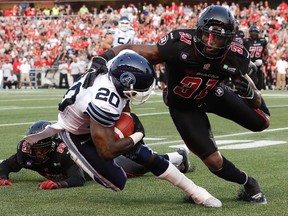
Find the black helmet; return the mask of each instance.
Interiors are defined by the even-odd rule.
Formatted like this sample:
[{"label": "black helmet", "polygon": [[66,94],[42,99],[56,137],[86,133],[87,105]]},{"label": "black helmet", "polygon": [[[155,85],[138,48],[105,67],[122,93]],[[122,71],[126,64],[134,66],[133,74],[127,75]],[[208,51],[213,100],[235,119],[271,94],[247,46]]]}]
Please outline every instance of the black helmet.
[{"label": "black helmet", "polygon": [[215,59],[223,57],[226,53],[230,47],[231,43],[235,36],[235,20],[233,16],[229,10],[222,6],[212,5],[204,9],[200,14],[198,18],[196,33],[194,37],[195,46],[197,51],[202,55],[207,58],[211,59]]},{"label": "black helmet", "polygon": [[258,39],[260,32],[260,28],[259,27],[255,25],[251,25],[249,29],[249,33],[250,37],[254,40]]},{"label": "black helmet", "polygon": [[126,97],[133,103],[137,102],[144,103],[149,97],[154,87],[156,76],[156,74],[152,65],[145,58],[134,52],[129,51],[125,51],[116,57],[112,63],[110,67],[109,74],[112,78],[112,80],[118,92],[122,97]]},{"label": "black helmet", "polygon": [[[39,164],[44,163],[49,160],[50,156],[50,153],[55,150],[56,146],[57,136],[58,135],[40,140],[36,143],[32,144],[27,144],[31,151],[30,150],[29,156],[32,157],[34,162]],[[35,122],[31,125],[26,134],[27,135],[38,133],[42,131],[49,125],[51,125],[52,124],[48,121],[43,120]],[[43,150],[40,155],[36,151],[40,149],[44,149]]]}]

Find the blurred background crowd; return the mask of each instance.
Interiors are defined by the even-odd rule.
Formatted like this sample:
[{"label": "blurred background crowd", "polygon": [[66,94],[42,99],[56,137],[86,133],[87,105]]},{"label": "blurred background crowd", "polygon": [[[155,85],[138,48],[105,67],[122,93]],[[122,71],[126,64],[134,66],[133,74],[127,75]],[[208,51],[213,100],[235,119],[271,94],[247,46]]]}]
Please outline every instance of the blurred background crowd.
[{"label": "blurred background crowd", "polygon": [[[29,4],[15,4],[12,8],[0,9],[0,69],[3,77],[14,76],[16,88],[22,88],[20,81],[20,73],[27,73],[35,69],[41,69],[46,75],[58,69],[59,63],[65,62],[68,66],[67,73],[84,73],[88,65],[91,56],[101,54],[105,51],[102,45],[108,29],[117,28],[120,17],[127,15],[136,34],[134,44],[154,44],[163,36],[171,30],[195,27],[198,16],[202,9],[208,5],[207,3],[188,4],[172,2],[166,5],[159,3],[149,4],[144,2],[136,5],[131,3],[114,9],[108,3],[104,8],[88,7],[83,4],[76,10],[69,4],[54,4],[50,7],[33,7]],[[285,1],[273,8],[269,6],[269,1],[252,2],[247,6],[240,6],[236,1],[228,4],[225,0],[213,3],[227,7],[232,12],[239,22],[239,29],[244,32],[245,37],[248,37],[249,26],[256,25],[261,28],[261,36],[267,40],[268,44],[269,57],[263,66],[265,72],[270,69],[275,82],[277,70],[276,63],[280,59],[287,61],[288,56],[287,43],[288,39],[287,28],[288,5]],[[80,65],[77,72],[72,71],[73,63]],[[2,88],[9,88],[5,84],[2,78]],[[265,88],[274,89],[274,85]],[[32,88],[31,83],[26,84]]]}]

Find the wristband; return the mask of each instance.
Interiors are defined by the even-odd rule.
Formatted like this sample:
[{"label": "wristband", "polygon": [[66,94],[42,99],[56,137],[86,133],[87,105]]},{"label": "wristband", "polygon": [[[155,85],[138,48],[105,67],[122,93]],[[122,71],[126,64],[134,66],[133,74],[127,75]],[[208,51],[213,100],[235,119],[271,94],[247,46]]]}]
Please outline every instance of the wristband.
[{"label": "wristband", "polygon": [[98,56],[103,58],[107,61],[108,61],[114,58],[115,57],[115,53],[111,50],[110,49],[104,53]]},{"label": "wristband", "polygon": [[143,137],[143,133],[141,132],[136,132],[131,135],[129,137],[133,140],[134,144],[134,145],[140,141]]}]

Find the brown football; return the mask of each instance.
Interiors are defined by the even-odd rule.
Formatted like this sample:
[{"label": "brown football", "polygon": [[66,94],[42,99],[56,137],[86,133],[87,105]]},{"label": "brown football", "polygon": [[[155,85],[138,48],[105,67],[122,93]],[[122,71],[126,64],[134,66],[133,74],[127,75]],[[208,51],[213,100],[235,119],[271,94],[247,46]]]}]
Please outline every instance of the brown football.
[{"label": "brown football", "polygon": [[125,138],[130,136],[134,131],[134,121],[130,114],[131,113],[123,112],[120,117],[118,121],[115,123],[114,128],[114,135],[115,141],[121,138]]}]

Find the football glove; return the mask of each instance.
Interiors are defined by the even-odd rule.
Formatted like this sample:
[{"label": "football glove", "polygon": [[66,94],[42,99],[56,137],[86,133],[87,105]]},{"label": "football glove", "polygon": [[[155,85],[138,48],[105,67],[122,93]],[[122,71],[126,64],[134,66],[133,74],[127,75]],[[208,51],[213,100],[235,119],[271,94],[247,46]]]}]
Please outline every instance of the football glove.
[{"label": "football glove", "polygon": [[142,145],[145,145],[144,141],[142,140],[144,139],[141,140],[138,142],[130,149],[125,153],[122,155],[134,161],[137,160],[140,149]]},{"label": "football glove", "polygon": [[250,85],[248,79],[243,76],[238,77],[240,78],[235,79],[234,83],[236,91],[235,93],[241,96],[242,97],[250,99],[248,98],[251,98],[252,99],[254,95],[254,91]]},{"label": "football glove", "polygon": [[92,58],[92,63],[90,67],[86,73],[84,75],[88,74],[87,75],[83,84],[82,87],[86,89],[87,88],[92,86],[94,82],[95,78],[96,80],[97,75],[102,74],[108,73],[108,69],[106,65],[107,61],[102,57],[101,56],[97,56]]},{"label": "football glove", "polygon": [[6,179],[0,179],[0,186],[4,186],[7,185],[12,186],[12,182],[10,180]]},{"label": "football glove", "polygon": [[136,114],[132,113],[130,113],[130,114],[134,121],[134,132],[141,132],[143,134],[143,138],[145,135],[145,130],[141,122],[140,121],[140,120]]},{"label": "football glove", "polygon": [[62,186],[60,182],[56,182],[49,180],[45,180],[47,181],[41,182],[39,183],[38,186],[39,189],[50,190],[54,189],[58,189],[62,187]]}]

